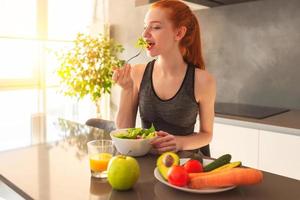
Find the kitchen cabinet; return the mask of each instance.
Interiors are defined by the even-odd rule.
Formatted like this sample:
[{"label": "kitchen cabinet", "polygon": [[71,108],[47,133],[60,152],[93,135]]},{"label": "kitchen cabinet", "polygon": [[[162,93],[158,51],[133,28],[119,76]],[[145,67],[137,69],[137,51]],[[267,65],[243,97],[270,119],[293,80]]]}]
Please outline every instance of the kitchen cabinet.
[{"label": "kitchen cabinet", "polygon": [[214,123],[214,132],[213,139],[210,145],[211,151],[211,156],[216,158],[226,153],[232,154],[232,161],[242,161],[243,165],[260,169],[265,171],[300,180],[300,162],[299,158],[300,148],[300,136],[291,134],[263,130],[258,128],[248,128],[236,125],[232,125],[220,123]]},{"label": "kitchen cabinet", "polygon": [[260,130],[259,151],[259,168],[265,171],[293,178],[300,180],[300,162],[299,158],[300,148],[300,137],[295,135],[282,134],[277,132],[266,131]]},{"label": "kitchen cabinet", "polygon": [[214,128],[213,139],[210,145],[211,156],[216,158],[226,153],[232,154],[232,161],[242,161],[242,164],[251,167],[258,168],[258,160],[259,130],[255,129],[248,128],[235,126],[226,124],[214,123]]}]

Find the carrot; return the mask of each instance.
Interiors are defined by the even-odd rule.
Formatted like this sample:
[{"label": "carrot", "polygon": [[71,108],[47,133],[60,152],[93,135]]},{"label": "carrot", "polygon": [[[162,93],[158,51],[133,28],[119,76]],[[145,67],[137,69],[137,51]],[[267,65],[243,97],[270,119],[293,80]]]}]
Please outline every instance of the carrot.
[{"label": "carrot", "polygon": [[189,178],[191,179],[201,176],[205,176],[213,173],[211,172],[199,172],[197,173],[188,173]]},{"label": "carrot", "polygon": [[236,185],[249,185],[258,183],[262,181],[263,176],[262,172],[256,169],[250,168],[244,168],[236,167],[238,168],[234,168],[205,175],[197,176],[190,179],[189,187],[194,189],[198,189],[210,187],[224,187]]},{"label": "carrot", "polygon": [[190,179],[195,178],[201,176],[205,176],[211,174],[217,173],[221,171],[225,171],[230,169],[232,168],[227,167],[229,168],[224,168],[220,169],[218,168],[214,170],[207,172],[190,173],[188,175]]}]

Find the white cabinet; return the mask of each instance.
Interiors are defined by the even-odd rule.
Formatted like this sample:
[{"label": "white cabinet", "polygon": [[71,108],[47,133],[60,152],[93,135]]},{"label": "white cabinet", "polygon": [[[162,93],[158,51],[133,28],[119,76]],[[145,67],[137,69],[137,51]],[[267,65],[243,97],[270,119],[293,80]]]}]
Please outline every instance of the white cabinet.
[{"label": "white cabinet", "polygon": [[239,126],[220,123],[214,123],[214,133],[212,142],[210,144],[211,156],[215,158],[227,153],[232,154],[232,161],[242,161],[243,165],[260,169],[269,172],[300,180],[300,161],[299,157],[300,151],[300,135],[285,134],[278,132],[265,131],[258,128],[248,128]]},{"label": "white cabinet", "polygon": [[242,161],[243,165],[251,167],[258,168],[258,160],[259,130],[255,129],[248,128],[218,123],[215,123],[214,126],[213,140],[210,144],[211,156],[216,158],[224,154],[228,153],[232,155],[232,161]]},{"label": "white cabinet", "polygon": [[300,137],[295,135],[281,134],[276,132],[264,131],[260,130],[259,153],[259,168],[265,171],[293,178],[300,180],[300,161],[299,157],[300,151]]}]

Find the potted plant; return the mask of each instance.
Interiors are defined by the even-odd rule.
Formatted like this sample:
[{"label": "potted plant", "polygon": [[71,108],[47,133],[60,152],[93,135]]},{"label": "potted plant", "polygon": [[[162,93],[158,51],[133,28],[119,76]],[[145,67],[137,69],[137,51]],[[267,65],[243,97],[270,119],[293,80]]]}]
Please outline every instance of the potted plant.
[{"label": "potted plant", "polygon": [[56,55],[60,64],[57,70],[57,74],[60,80],[60,92],[67,96],[74,97],[79,100],[87,96],[89,96],[96,106],[98,115],[100,112],[99,102],[104,93],[108,93],[110,94],[113,83],[112,79],[113,67],[119,67],[123,65],[125,61],[118,59],[118,54],[124,51],[123,46],[107,36],[103,35],[92,36],[88,34],[79,33],[74,41],[71,50],[56,53]]}]

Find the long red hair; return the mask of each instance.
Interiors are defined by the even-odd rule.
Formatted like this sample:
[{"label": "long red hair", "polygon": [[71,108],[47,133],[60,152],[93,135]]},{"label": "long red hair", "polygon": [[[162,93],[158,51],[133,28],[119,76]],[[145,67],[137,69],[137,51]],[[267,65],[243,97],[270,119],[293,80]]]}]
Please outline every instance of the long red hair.
[{"label": "long red hair", "polygon": [[174,28],[178,28],[184,25],[187,29],[185,36],[181,40],[179,44],[180,46],[180,50],[182,54],[185,61],[192,64],[198,68],[205,69],[204,61],[203,59],[201,47],[200,31],[200,27],[198,21],[196,17],[189,7],[184,3],[178,0],[161,0],[152,4],[150,8],[157,8],[166,9],[171,12],[168,12],[168,16],[169,20],[173,23]]}]

